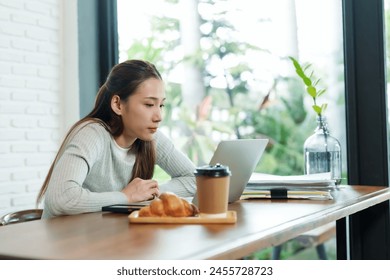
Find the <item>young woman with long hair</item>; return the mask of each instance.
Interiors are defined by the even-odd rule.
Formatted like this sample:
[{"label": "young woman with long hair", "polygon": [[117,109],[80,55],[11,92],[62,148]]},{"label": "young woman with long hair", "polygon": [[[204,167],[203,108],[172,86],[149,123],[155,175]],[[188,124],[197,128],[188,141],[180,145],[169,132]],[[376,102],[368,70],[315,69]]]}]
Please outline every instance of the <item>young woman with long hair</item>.
[{"label": "young woman with long hair", "polygon": [[[160,192],[171,191],[180,196],[192,196],[195,192],[195,179],[193,173],[195,166],[185,155],[177,150],[172,142],[157,129],[162,119],[162,110],[165,100],[164,84],[160,74],[153,64],[140,60],[128,60],[113,67],[106,81],[99,90],[93,110],[86,116],[73,125],[66,136],[57,154],[39,193],[37,200],[38,205],[43,199],[44,203],[43,219],[56,216],[101,211],[102,206],[147,200],[159,195]],[[157,181],[152,179],[155,163],[171,176],[171,180],[163,184],[159,185]]]}]

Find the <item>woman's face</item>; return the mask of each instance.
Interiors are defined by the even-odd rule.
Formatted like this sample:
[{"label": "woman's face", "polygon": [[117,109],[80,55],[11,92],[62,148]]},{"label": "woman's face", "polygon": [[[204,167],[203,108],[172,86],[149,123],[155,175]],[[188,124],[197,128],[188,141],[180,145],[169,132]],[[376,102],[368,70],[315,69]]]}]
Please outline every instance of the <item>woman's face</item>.
[{"label": "woman's face", "polygon": [[165,93],[163,81],[153,78],[151,78],[141,83],[137,90],[125,101],[120,101],[120,110],[124,128],[122,134],[116,139],[119,145],[123,147],[129,147],[138,138],[145,141],[151,141],[153,138],[153,134],[156,132],[159,125],[162,120],[162,110],[165,100]]}]

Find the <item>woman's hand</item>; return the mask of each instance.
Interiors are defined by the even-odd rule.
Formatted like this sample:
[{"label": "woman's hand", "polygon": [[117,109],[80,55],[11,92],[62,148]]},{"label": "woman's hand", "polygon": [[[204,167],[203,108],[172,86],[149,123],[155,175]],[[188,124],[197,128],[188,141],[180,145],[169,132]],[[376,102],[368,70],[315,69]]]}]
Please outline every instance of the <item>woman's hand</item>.
[{"label": "woman's hand", "polygon": [[134,178],[122,191],[127,197],[129,202],[137,202],[152,199],[160,194],[159,192],[158,183],[156,180],[145,180],[138,178]]}]

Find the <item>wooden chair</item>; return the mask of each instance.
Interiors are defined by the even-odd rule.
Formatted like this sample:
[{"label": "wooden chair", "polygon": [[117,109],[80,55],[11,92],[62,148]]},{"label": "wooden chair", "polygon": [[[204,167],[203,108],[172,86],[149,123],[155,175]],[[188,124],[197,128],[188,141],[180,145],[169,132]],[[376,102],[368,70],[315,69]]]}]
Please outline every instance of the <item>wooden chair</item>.
[{"label": "wooden chair", "polygon": [[[324,244],[324,243],[332,238],[336,235],[336,226],[335,221],[334,223],[330,223],[317,228],[313,230],[307,232],[299,236],[293,240],[297,241],[302,247],[307,248],[315,246],[317,253],[319,259],[324,260],[328,259]],[[275,260],[280,259],[280,255],[282,250],[283,244],[273,247],[272,258]]]},{"label": "wooden chair", "polygon": [[15,212],[9,213],[1,217],[0,218],[0,226],[3,226],[17,223],[30,221],[34,220],[41,219],[42,214],[43,210],[41,209],[29,209],[27,210],[23,210]]}]

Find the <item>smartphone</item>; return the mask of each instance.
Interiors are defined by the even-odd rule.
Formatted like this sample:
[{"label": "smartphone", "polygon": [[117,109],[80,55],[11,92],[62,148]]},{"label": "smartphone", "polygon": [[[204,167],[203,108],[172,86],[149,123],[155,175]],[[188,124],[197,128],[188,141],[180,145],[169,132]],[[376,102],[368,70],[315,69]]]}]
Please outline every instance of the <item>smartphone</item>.
[{"label": "smartphone", "polygon": [[116,204],[112,205],[104,206],[102,208],[102,211],[118,213],[121,213],[128,214],[134,211],[138,210],[143,207],[147,205],[145,204]]}]

